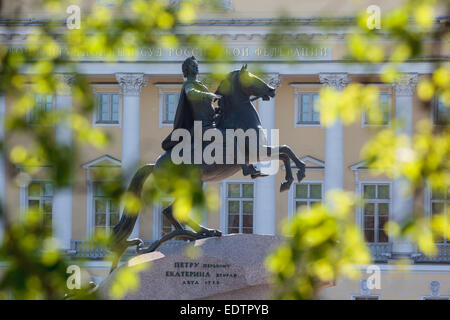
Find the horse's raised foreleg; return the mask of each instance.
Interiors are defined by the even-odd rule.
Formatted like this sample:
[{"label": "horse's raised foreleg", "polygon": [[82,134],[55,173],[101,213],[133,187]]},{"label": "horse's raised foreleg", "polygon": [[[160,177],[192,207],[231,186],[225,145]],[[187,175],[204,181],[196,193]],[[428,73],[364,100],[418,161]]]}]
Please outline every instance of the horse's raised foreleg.
[{"label": "horse's raised foreleg", "polygon": [[279,147],[272,147],[263,145],[259,147],[262,152],[259,159],[260,161],[279,160],[283,161],[284,165],[286,169],[286,173],[285,177],[286,181],[281,184],[280,188],[280,192],[284,191],[289,190],[290,186],[291,186],[294,179],[292,173],[290,158],[287,154],[280,152]]},{"label": "horse's raised foreleg", "polygon": [[299,182],[301,182],[305,176],[305,163],[298,158],[292,150],[288,146],[284,145],[278,147],[279,149],[279,153],[282,154],[286,154],[295,164],[298,169],[297,174],[297,178]]},{"label": "horse's raised foreleg", "polygon": [[285,177],[286,181],[281,184],[280,188],[280,192],[282,192],[290,189],[291,185],[294,180],[292,173],[291,165],[289,157],[285,154],[280,154],[279,157],[281,161],[283,161],[285,167],[286,173]]},{"label": "horse's raised foreleg", "polygon": [[[275,147],[265,146],[261,146],[258,148],[263,148],[263,156],[259,159],[260,161],[275,160],[282,160],[285,165],[287,171],[287,168],[291,168],[289,159],[292,160],[298,169],[297,174],[297,178],[300,183],[305,176],[305,163],[299,159],[291,149],[285,145]],[[287,155],[288,159],[286,162],[285,156]],[[288,184],[288,176],[286,179]],[[288,174],[288,171],[285,172]]]}]

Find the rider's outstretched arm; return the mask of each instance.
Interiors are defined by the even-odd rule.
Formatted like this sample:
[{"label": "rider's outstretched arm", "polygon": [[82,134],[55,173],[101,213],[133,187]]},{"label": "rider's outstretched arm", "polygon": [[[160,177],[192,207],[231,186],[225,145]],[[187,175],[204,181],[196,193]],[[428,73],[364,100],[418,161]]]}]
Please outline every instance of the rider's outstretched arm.
[{"label": "rider's outstretched arm", "polygon": [[187,96],[190,100],[198,101],[203,99],[207,99],[211,101],[218,98],[218,96],[214,94],[209,92],[205,92],[195,89],[194,85],[192,83],[188,83],[185,87],[185,92]]}]

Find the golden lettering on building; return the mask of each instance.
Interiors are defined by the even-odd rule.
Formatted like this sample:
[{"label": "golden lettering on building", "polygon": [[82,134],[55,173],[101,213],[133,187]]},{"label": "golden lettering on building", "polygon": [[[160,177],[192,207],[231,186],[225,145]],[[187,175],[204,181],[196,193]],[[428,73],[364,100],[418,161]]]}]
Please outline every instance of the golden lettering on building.
[{"label": "golden lettering on building", "polygon": [[[122,58],[134,58],[144,60],[151,60],[156,57],[168,60],[169,61],[173,59],[180,60],[184,59],[193,55],[199,59],[204,58],[204,50],[199,47],[178,47],[174,48],[154,47],[124,47],[118,48],[113,52],[103,50],[99,50],[92,52],[80,50],[73,48],[69,50],[66,48],[50,47],[45,50],[45,54],[55,56],[67,54],[75,59],[102,59],[115,57]],[[244,58],[259,60],[262,58],[269,59],[289,58],[300,59],[308,57],[313,58],[323,58],[331,56],[331,47],[285,47],[243,46],[241,47],[228,47],[224,48],[224,57],[238,60]],[[7,50],[11,52],[26,52],[27,47],[11,47]]]}]

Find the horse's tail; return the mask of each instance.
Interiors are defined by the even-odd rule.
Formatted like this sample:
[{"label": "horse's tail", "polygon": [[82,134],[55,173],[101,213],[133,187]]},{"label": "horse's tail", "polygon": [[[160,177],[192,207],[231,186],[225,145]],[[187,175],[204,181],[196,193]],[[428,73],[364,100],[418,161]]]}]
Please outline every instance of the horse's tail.
[{"label": "horse's tail", "polygon": [[[121,257],[127,248],[131,245],[138,244],[138,239],[129,241],[128,238],[131,234],[139,214],[139,211],[135,212],[129,212],[125,207],[121,217],[117,225],[112,230],[110,241],[107,248],[112,251],[114,255],[113,263],[111,271],[115,269]],[[127,191],[139,198],[141,197],[142,188],[144,183],[150,174],[153,172],[154,166],[153,164],[147,164],[138,169],[134,175],[130,183]]]}]

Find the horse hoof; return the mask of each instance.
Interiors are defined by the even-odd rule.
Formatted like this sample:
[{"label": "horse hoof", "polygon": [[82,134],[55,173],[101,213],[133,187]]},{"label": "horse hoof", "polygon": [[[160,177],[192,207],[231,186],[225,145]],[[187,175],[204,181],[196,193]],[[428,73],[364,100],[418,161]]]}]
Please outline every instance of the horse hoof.
[{"label": "horse hoof", "polygon": [[219,237],[223,236],[222,235],[222,233],[220,230],[214,229],[209,229],[203,228],[199,233],[199,238]]},{"label": "horse hoof", "polygon": [[297,176],[298,182],[301,182],[305,177],[305,170],[306,169],[302,168],[298,170],[296,174]]},{"label": "horse hoof", "polygon": [[144,241],[142,239],[138,238],[132,238],[134,239],[130,239],[126,240],[126,243],[127,247],[134,246],[138,247],[136,248],[140,248],[144,245]]},{"label": "horse hoof", "polygon": [[291,183],[287,182],[285,182],[281,184],[280,187],[280,192],[283,192],[290,189],[290,187]]},{"label": "horse hoof", "polygon": [[251,178],[254,179],[261,177],[266,177],[269,175],[260,173],[258,174],[253,174],[252,173]]}]

